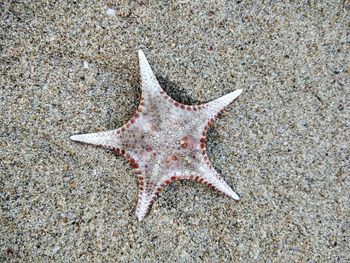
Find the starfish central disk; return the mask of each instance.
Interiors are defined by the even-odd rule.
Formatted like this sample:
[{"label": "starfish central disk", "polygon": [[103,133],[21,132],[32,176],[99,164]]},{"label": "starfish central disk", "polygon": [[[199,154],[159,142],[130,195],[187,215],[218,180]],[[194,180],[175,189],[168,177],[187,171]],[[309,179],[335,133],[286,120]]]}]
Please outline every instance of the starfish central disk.
[{"label": "starfish central disk", "polygon": [[175,180],[189,179],[202,183],[227,195],[236,200],[240,199],[236,193],[225,183],[212,166],[206,153],[206,134],[210,126],[220,114],[233,100],[239,96],[242,90],[235,91],[208,103],[200,105],[185,105],[174,100],[168,96],[160,86],[143,52],[140,50],[138,54],[139,58],[141,79],[142,93],[138,109],[132,118],[123,126],[114,130],[103,132],[71,136],[71,140],[102,146],[112,150],[117,154],[127,158],[135,170],[138,186],[138,202],[136,210],[136,215],[140,221],[146,216],[161,190]]}]

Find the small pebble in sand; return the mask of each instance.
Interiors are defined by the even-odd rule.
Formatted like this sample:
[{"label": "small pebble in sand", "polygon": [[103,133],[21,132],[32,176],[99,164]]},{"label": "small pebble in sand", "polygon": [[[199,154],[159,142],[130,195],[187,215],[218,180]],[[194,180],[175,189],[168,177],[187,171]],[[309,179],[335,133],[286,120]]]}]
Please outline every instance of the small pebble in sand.
[{"label": "small pebble in sand", "polygon": [[83,61],[83,66],[85,69],[89,69],[89,65],[87,61]]},{"label": "small pebble in sand", "polygon": [[109,9],[111,8],[107,9],[106,14],[109,16],[115,16],[115,12],[116,13],[114,9]]}]

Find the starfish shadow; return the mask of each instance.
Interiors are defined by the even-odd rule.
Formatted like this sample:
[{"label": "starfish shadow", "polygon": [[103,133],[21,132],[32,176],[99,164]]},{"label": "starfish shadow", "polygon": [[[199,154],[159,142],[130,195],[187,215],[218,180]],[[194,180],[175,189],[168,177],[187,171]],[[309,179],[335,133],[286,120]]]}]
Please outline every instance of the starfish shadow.
[{"label": "starfish shadow", "polygon": [[168,78],[157,76],[157,78],[160,84],[163,89],[169,96],[175,100],[184,104],[192,105],[201,103],[200,101],[196,100],[191,96],[188,94],[186,94],[186,90],[182,88],[180,88],[173,82],[168,79]]}]

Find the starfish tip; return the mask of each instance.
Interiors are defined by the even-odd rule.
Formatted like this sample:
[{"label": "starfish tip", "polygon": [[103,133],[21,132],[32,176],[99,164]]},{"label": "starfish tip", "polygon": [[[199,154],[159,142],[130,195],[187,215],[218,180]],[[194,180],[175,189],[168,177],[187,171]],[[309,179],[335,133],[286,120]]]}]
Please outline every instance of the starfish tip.
[{"label": "starfish tip", "polygon": [[239,200],[240,200],[239,196],[235,193],[234,194],[233,193],[231,197],[233,198],[233,199],[238,201]]},{"label": "starfish tip", "polygon": [[231,93],[230,93],[232,100],[236,99],[243,91],[243,89],[240,89],[236,90]]},{"label": "starfish tip", "polygon": [[140,48],[138,51],[138,56],[141,57],[145,56],[142,50]]},{"label": "starfish tip", "polygon": [[233,199],[237,201],[241,199],[239,197],[233,190],[229,190],[231,191],[226,192],[227,195]]},{"label": "starfish tip", "polygon": [[71,138],[70,139],[74,141],[77,141],[78,139],[78,135],[73,135],[69,137]]},{"label": "starfish tip", "polygon": [[137,212],[136,211],[136,216],[139,222],[140,222],[145,218],[146,214],[141,213]]}]

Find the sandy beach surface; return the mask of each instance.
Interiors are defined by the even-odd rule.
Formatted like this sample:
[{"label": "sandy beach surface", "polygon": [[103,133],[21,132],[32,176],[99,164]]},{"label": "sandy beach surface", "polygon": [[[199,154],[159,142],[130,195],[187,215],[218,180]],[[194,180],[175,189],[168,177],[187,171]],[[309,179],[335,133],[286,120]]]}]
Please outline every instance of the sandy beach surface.
[{"label": "sandy beach surface", "polygon": [[[297,4],[274,1],[184,1],[5,1],[0,4],[0,63],[1,67],[0,82],[0,262],[350,262],[350,190],[350,81],[349,44],[350,5],[348,1],[301,1]],[[176,100],[189,104],[205,103],[240,88],[245,91],[210,129],[207,139],[208,154],[215,168],[241,198],[238,202],[195,182],[175,182],[160,194],[149,215],[140,223],[135,216],[137,193],[135,173],[126,160],[105,149],[73,142],[68,138],[74,134],[113,129],[126,123],[134,113],[140,97],[137,49],[144,51],[164,90]]]}]

